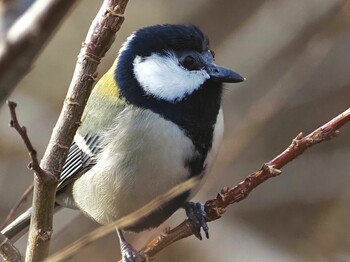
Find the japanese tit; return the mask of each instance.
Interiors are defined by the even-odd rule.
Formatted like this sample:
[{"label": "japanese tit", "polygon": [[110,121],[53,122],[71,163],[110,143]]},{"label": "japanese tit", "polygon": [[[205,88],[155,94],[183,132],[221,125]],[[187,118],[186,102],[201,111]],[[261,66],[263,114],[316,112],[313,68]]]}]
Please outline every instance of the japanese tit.
[{"label": "japanese tit", "polygon": [[[62,172],[56,199],[58,205],[79,210],[100,224],[107,224],[121,218],[142,207],[161,194],[192,177],[205,177],[209,171],[217,154],[223,134],[223,117],[221,106],[223,83],[242,82],[244,78],[230,69],[216,65],[214,61],[214,52],[210,49],[208,39],[198,27],[191,25],[172,25],[166,24],[143,28],[133,33],[123,45],[113,66],[97,83],[90,97],[83,115],[81,125],[75,136]],[[120,237],[124,261],[140,261],[137,253],[125,241],[120,230],[141,231],[158,226],[181,207],[185,207],[189,217],[198,223],[198,238],[201,225],[206,231],[206,225],[196,218],[192,209],[202,207],[186,201],[198,190],[198,186],[171,200],[156,211],[125,228],[118,229]],[[29,222],[30,209],[15,226],[12,224],[2,231],[10,238]]]}]

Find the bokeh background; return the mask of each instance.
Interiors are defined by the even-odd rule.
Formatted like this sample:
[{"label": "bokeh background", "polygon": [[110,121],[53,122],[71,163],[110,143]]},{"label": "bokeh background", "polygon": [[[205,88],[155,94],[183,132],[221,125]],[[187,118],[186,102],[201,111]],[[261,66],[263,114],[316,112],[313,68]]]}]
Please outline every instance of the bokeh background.
[{"label": "bokeh background", "polygon": [[[350,106],[350,1],[332,0],[255,0],[185,1],[138,0],[129,2],[125,13],[126,19],[113,46],[99,68],[100,76],[110,67],[121,44],[130,33],[141,27],[161,23],[193,23],[203,29],[210,38],[218,63],[232,68],[246,77],[247,81],[241,84],[228,85],[224,94],[225,140],[214,170],[204,187],[196,197],[197,201],[204,201],[215,196],[222,187],[235,185],[266,162],[284,150],[300,131],[308,133]],[[350,191],[350,127],[348,124],[336,139],[316,146],[283,169],[283,175],[268,181],[254,190],[246,200],[230,207],[222,219],[210,224],[210,239],[201,241],[191,237],[172,245],[157,256],[157,261],[280,261],[350,261]],[[27,126],[30,137],[41,157],[45,149],[65,96],[80,47],[88,28],[102,1],[85,0],[79,2],[64,22],[34,65],[31,71],[19,85],[10,98],[18,103],[18,113],[21,123]],[[28,156],[23,144],[16,133],[8,127],[9,111],[4,105],[0,111],[0,220],[4,219],[9,210],[32,181],[32,173],[26,169]],[[76,211],[64,210],[55,216],[55,230],[51,251],[55,252],[99,226]],[[70,261],[115,261],[119,255],[117,236],[112,234],[79,251]],[[137,235],[128,235],[136,247],[141,247],[165,228],[176,224],[184,219],[184,213],[181,209],[159,229]],[[26,246],[24,237],[16,244],[23,252]]]}]

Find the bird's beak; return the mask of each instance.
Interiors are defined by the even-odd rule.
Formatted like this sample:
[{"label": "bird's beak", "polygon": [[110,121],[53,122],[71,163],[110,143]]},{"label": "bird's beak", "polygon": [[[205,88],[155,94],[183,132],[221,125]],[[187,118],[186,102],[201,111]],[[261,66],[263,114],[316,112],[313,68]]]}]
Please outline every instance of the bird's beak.
[{"label": "bird's beak", "polygon": [[214,81],[218,82],[235,83],[241,82],[245,80],[245,78],[230,69],[225,67],[219,66],[213,63],[207,65],[205,69],[209,75],[211,80]]}]

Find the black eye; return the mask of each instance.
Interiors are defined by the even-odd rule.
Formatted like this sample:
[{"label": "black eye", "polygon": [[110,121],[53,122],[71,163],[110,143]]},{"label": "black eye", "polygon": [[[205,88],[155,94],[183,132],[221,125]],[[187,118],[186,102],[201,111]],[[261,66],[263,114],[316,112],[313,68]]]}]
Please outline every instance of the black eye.
[{"label": "black eye", "polygon": [[197,64],[195,58],[190,55],[186,56],[184,58],[180,59],[180,62],[182,66],[189,70],[193,70],[197,69]]}]

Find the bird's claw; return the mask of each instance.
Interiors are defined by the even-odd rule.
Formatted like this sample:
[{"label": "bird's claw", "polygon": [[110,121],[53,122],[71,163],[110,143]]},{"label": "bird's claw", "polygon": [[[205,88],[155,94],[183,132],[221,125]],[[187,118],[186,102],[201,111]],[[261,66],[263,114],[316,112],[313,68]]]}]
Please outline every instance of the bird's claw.
[{"label": "bird's claw", "polygon": [[191,220],[192,220],[195,226],[195,236],[200,240],[202,240],[201,231],[201,227],[205,233],[206,238],[209,239],[209,229],[207,224],[206,213],[204,209],[204,205],[200,203],[196,203],[192,202],[188,201],[190,202],[186,202],[184,207],[186,212],[187,217]]},{"label": "bird's claw", "polygon": [[122,262],[141,262],[142,260],[142,259],[139,253],[129,244],[125,242],[124,241],[121,245]]}]

